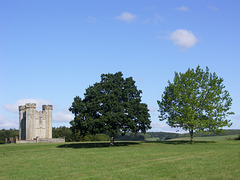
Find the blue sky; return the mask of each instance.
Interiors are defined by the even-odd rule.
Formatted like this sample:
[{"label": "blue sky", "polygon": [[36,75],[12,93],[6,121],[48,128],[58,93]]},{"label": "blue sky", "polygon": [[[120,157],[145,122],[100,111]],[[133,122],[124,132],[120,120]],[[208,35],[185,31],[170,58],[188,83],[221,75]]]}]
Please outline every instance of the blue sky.
[{"label": "blue sky", "polygon": [[239,81],[240,75],[240,26],[238,18],[240,17],[240,2],[223,0],[204,0],[200,1],[180,0],[110,0],[93,0],[89,1],[77,0],[44,0],[40,1],[12,0],[10,1],[0,1],[0,121],[0,128],[18,128],[18,106],[30,102],[35,102],[41,111],[41,104],[53,104],[54,108],[53,117],[53,126],[69,126],[69,121],[74,117],[67,111],[76,95],[83,97],[86,88],[94,83],[99,82],[101,73],[115,73],[119,71],[123,72],[124,77],[133,77],[136,82],[137,87],[143,91],[142,98],[143,102],[147,103],[149,108],[153,127],[150,131],[176,131],[158,120],[157,102],[161,97],[168,80],[173,81],[174,72],[184,72],[189,68],[196,68],[199,64],[203,69],[208,66],[211,72],[215,72],[219,76],[224,78],[224,84],[233,99],[232,110],[236,114],[230,117],[233,123],[231,128],[240,129],[240,98],[239,93],[240,85]]}]

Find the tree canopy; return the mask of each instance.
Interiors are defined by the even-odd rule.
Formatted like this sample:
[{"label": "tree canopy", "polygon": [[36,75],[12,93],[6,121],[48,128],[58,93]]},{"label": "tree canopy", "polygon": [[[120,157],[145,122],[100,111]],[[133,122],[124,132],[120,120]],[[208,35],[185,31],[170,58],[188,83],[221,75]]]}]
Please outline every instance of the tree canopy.
[{"label": "tree canopy", "polygon": [[76,132],[80,131],[83,136],[88,133],[94,134],[101,133],[107,133],[111,138],[111,144],[115,143],[114,142],[114,136],[119,133],[123,135],[127,132],[132,132],[136,133],[140,131],[144,133],[150,128],[150,117],[146,103],[141,103],[141,96],[142,91],[137,89],[135,82],[131,77],[124,79],[122,72],[118,72],[114,74],[101,74],[101,81],[87,88],[83,99],[78,96],[75,97],[71,107],[68,109],[75,115],[74,120],[70,122],[72,130]]},{"label": "tree canopy", "polygon": [[223,84],[223,78],[218,77],[215,73],[210,73],[207,66],[205,71],[198,66],[195,70],[190,68],[184,73],[175,73],[175,76],[173,82],[168,81],[168,85],[163,93],[161,101],[158,101],[160,115],[159,117],[160,121],[167,120],[168,125],[172,127],[179,127],[185,130],[189,131],[192,143],[193,135],[193,131],[203,131],[207,130],[210,132],[221,133],[221,127],[228,126],[230,128],[231,124],[230,120],[226,120],[227,116],[234,113],[229,111],[232,104],[232,99],[228,92]]}]

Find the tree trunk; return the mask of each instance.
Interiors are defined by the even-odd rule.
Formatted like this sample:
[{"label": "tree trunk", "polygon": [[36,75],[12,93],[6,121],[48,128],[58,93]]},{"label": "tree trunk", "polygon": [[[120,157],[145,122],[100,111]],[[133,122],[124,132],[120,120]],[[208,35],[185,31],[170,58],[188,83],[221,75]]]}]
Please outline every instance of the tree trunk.
[{"label": "tree trunk", "polygon": [[190,135],[190,144],[192,144],[193,138],[193,129],[192,129],[189,131]]},{"label": "tree trunk", "polygon": [[114,136],[111,136],[110,140],[111,139],[110,145],[113,146],[114,144]]}]

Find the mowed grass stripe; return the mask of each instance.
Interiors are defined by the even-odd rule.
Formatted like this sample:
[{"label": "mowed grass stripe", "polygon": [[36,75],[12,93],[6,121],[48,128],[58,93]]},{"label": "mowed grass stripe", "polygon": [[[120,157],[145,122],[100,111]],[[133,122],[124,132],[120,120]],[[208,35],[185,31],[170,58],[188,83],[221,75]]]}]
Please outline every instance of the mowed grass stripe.
[{"label": "mowed grass stripe", "polygon": [[182,179],[199,179],[203,178],[216,179],[238,179],[240,174],[239,167],[240,146],[238,141],[227,141],[226,142],[208,143],[199,143],[191,145],[186,143],[180,144],[144,143],[134,145],[113,147],[75,148],[61,148],[56,144],[48,144],[44,145],[40,144],[29,145],[1,145],[0,148],[0,174],[0,179],[162,179],[169,179],[173,178]]}]

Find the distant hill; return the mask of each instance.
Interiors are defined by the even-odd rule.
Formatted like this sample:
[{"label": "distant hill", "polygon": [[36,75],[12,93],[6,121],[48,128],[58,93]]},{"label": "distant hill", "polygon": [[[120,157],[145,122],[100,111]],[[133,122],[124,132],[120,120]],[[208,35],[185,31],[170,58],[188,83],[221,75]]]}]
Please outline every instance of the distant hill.
[{"label": "distant hill", "polygon": [[[151,140],[155,140],[153,141],[160,140],[160,141],[165,140],[174,139],[178,138],[189,137],[189,133],[184,133],[182,134],[178,133],[160,132],[147,132],[146,134],[140,133],[135,134],[133,133],[127,133],[127,134],[123,136],[119,135],[116,136],[116,140],[121,141],[134,141]],[[219,136],[236,135],[240,134],[240,129],[235,129],[231,130],[231,129],[229,130],[223,130],[225,131],[224,133],[219,135]],[[205,132],[207,133],[194,133],[194,137],[204,137],[213,136],[217,136],[217,134],[211,133]]]},{"label": "distant hill", "polygon": [[[145,138],[147,139],[152,138],[159,138],[159,140],[164,140],[180,138],[185,137],[189,137],[189,133],[182,133],[184,134],[177,133],[161,132],[148,132],[145,134]],[[229,130],[224,130],[224,133],[223,133],[219,135],[218,135],[214,133],[207,133],[209,132],[202,133],[198,132],[194,133],[194,137],[200,137],[217,136],[222,136],[235,135],[239,135],[240,133],[240,129],[227,129]]]}]

